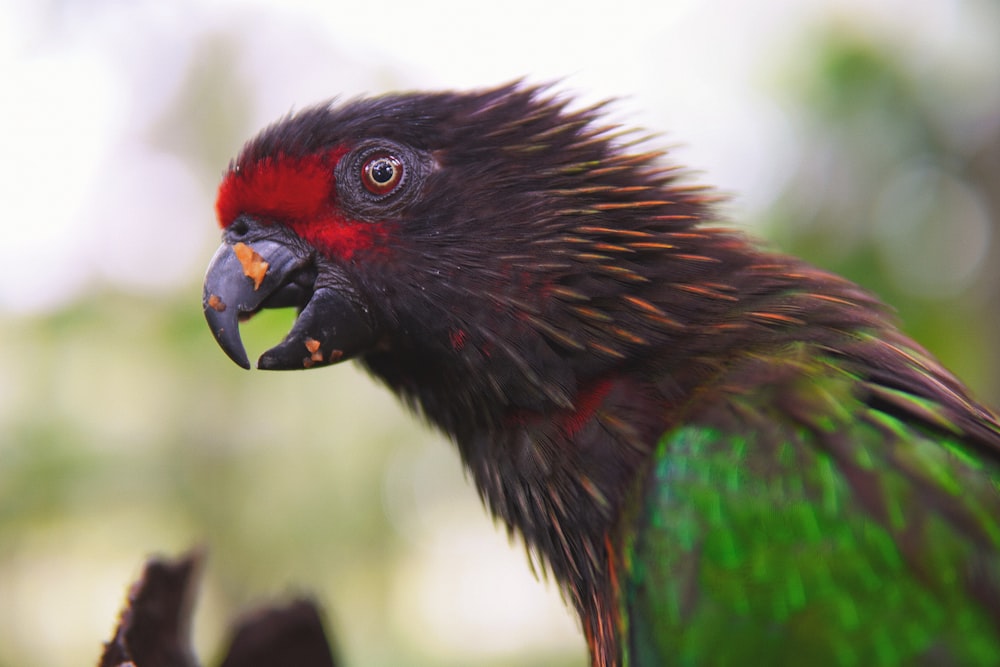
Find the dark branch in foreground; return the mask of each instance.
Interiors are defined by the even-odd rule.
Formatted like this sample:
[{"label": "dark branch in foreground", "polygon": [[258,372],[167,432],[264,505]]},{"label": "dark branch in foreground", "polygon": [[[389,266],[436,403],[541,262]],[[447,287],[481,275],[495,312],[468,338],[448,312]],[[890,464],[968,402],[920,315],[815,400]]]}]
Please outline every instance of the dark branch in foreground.
[{"label": "dark branch in foreground", "polygon": [[[200,667],[190,642],[191,619],[202,555],[195,551],[175,560],[152,558],[147,562],[143,574],[130,590],[113,639],[106,644],[98,667]],[[230,632],[231,642],[219,667],[274,667],[293,664],[302,667],[336,667],[333,652],[324,630],[321,613],[312,601],[299,599],[282,606],[272,606],[254,610],[237,620]]]}]

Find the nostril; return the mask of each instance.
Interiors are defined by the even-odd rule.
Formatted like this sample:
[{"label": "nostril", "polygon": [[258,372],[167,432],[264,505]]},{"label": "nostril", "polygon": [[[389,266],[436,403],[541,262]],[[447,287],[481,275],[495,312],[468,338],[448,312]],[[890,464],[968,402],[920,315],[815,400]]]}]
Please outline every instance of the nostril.
[{"label": "nostril", "polygon": [[240,217],[235,220],[230,226],[229,229],[230,235],[237,237],[242,237],[249,233],[249,225],[244,218]]}]

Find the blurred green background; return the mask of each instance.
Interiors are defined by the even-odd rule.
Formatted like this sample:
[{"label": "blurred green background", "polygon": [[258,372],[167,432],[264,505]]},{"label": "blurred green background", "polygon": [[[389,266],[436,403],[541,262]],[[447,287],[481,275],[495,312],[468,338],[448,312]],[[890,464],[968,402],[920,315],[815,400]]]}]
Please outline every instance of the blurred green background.
[{"label": "blurred green background", "polygon": [[[622,96],[615,113],[667,134],[674,156],[734,198],[721,213],[782,249],[849,276],[896,306],[906,329],[971,385],[985,402],[1000,406],[1000,98],[1000,10],[992,0],[830,2],[623,2],[610,11],[597,3],[525,3],[475,10],[458,3],[202,3],[22,2],[0,7],[0,65],[5,83],[1,137],[0,302],[0,666],[94,664],[145,556],[203,546],[209,555],[196,618],[195,643],[208,665],[219,655],[228,621],[251,604],[308,591],[322,603],[347,665],[584,665],[583,638],[552,586],[534,581],[522,550],[489,521],[448,443],[404,412],[390,396],[351,365],[303,373],[244,373],[218,351],[200,315],[200,279],[218,238],[213,219],[213,189],[228,160],[257,128],[292,109],[329,97],[410,88],[488,86],[526,74],[533,82],[557,79],[587,99]],[[252,355],[284,335],[292,314],[268,311],[243,328]]]}]

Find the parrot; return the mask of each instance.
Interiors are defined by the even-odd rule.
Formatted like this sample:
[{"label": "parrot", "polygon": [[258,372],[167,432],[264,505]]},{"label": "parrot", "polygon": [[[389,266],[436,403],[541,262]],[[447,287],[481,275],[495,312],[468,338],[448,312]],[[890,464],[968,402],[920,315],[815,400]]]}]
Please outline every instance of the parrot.
[{"label": "parrot", "polygon": [[698,183],[642,130],[612,119],[608,102],[584,103],[553,85],[521,81],[481,89],[403,92],[325,102],[289,113],[249,140],[224,172],[215,204],[223,239],[204,276],[203,309],[213,337],[236,365],[251,368],[238,325],[263,309],[294,308],[298,312],[285,338],[258,358],[264,370],[312,369],[354,359],[423,421],[452,440],[488,512],[527,548],[530,564],[554,580],[577,616],[593,667],[667,665],[775,665],[860,666],[1000,664],[1000,419],[924,348],[903,334],[891,309],[859,285],[765,246],[717,212],[725,197]]}]

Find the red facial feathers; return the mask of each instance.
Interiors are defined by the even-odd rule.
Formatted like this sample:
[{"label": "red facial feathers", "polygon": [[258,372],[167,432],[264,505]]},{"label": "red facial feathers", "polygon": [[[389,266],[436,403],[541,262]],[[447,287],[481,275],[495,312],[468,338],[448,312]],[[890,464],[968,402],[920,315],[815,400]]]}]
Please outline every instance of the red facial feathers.
[{"label": "red facial feathers", "polygon": [[225,229],[241,215],[248,215],[265,224],[279,222],[289,226],[301,237],[332,258],[349,260],[360,250],[370,249],[384,239],[386,231],[382,224],[350,220],[339,211],[336,201],[336,185],[334,173],[338,161],[347,151],[343,148],[336,148],[324,153],[296,156],[281,154],[246,163],[242,160],[228,171],[218,189],[216,208],[219,224]]}]

